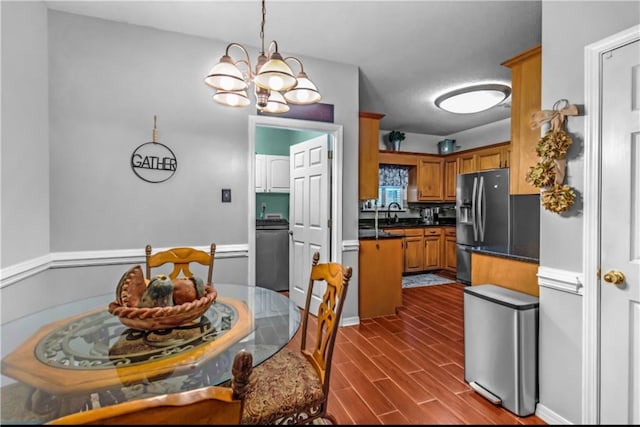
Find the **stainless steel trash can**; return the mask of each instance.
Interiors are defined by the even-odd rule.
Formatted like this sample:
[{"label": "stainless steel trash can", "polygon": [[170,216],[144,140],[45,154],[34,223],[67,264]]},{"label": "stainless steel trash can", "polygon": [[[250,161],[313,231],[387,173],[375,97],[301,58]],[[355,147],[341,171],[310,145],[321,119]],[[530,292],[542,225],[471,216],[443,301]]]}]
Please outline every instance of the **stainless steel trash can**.
[{"label": "stainless steel trash can", "polygon": [[533,415],[538,399],[538,374],[537,367],[538,319],[539,301],[537,297],[532,296],[492,284],[468,286],[464,290],[464,371],[465,381],[476,391],[495,404],[500,405],[519,416]]}]

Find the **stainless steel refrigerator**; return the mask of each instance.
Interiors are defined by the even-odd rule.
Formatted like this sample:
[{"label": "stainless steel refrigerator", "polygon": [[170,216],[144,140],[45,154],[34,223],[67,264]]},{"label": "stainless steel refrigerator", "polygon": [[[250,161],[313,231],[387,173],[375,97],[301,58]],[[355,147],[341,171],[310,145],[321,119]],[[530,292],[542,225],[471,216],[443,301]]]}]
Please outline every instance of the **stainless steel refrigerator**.
[{"label": "stainless steel refrigerator", "polygon": [[509,168],[503,168],[458,175],[456,189],[457,273],[456,280],[467,285],[471,283],[471,247],[478,246],[505,247],[509,245],[510,228]]}]

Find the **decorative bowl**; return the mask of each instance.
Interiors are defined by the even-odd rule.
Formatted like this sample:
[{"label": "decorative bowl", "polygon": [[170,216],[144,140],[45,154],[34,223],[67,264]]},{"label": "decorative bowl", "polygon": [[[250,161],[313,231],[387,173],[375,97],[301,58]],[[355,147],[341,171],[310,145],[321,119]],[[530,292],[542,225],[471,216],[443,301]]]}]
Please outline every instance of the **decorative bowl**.
[{"label": "decorative bowl", "polygon": [[213,286],[207,284],[204,288],[204,295],[198,299],[178,305],[159,307],[142,308],[123,305],[119,301],[114,301],[109,304],[108,309],[109,313],[118,317],[121,323],[130,328],[138,330],[149,331],[154,331],[178,327],[197,319],[205,313],[217,297],[217,292]]}]

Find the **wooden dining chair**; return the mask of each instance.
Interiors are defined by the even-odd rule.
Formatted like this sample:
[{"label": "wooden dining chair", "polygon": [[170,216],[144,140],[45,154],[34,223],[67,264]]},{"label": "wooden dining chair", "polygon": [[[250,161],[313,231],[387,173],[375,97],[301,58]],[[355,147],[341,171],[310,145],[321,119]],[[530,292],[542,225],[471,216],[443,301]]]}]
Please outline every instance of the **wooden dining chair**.
[{"label": "wooden dining chair", "polygon": [[78,412],[49,421],[47,424],[58,425],[126,425],[149,424],[159,425],[198,424],[230,425],[240,423],[243,410],[243,404],[249,385],[249,380],[253,367],[253,358],[250,352],[242,350],[235,355],[232,371],[232,378],[230,387],[218,386],[210,386],[193,390],[150,397],[116,404],[86,411]]},{"label": "wooden dining chair", "polygon": [[[353,268],[336,263],[319,263],[319,253],[315,252],[313,259],[303,317],[300,351],[286,347],[254,369],[246,398],[241,424],[309,424],[320,418],[329,418],[335,425],[337,420],[327,412],[332,356],[342,310]],[[313,336],[307,342],[307,329],[309,322],[311,296],[314,286],[321,281],[327,284],[317,314],[317,326]]]},{"label": "wooden dining chair", "polygon": [[216,243],[211,243],[209,254],[208,252],[188,247],[178,247],[169,249],[152,254],[152,249],[151,245],[147,245],[145,249],[146,257],[146,279],[151,281],[151,269],[159,267],[169,263],[173,264],[173,270],[168,275],[173,281],[182,273],[180,277],[189,278],[194,276],[189,268],[191,263],[197,263],[208,267],[207,284],[212,284],[213,270],[216,247]]}]

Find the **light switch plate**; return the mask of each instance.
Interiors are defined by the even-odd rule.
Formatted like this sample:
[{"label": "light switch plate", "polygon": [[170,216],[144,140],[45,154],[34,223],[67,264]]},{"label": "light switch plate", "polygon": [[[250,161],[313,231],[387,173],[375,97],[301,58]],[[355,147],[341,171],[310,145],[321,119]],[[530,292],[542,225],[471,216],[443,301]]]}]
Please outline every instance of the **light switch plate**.
[{"label": "light switch plate", "polygon": [[222,189],[222,201],[223,203],[227,203],[231,202],[231,189]]}]

